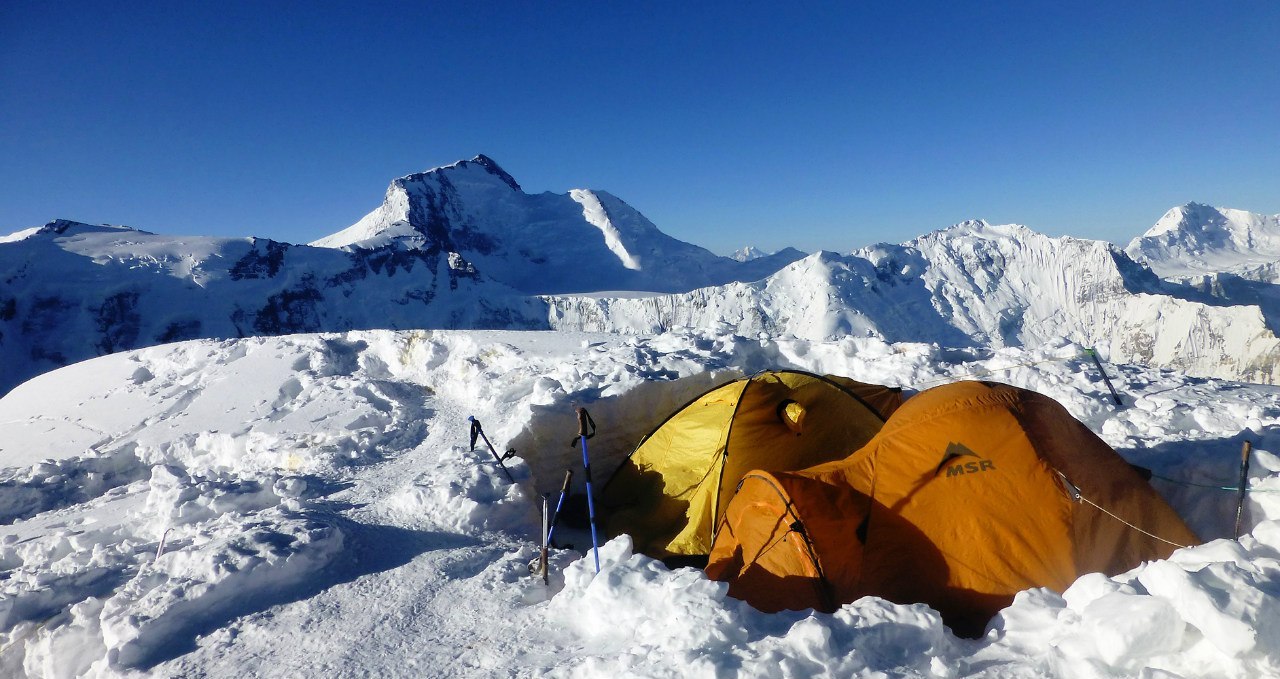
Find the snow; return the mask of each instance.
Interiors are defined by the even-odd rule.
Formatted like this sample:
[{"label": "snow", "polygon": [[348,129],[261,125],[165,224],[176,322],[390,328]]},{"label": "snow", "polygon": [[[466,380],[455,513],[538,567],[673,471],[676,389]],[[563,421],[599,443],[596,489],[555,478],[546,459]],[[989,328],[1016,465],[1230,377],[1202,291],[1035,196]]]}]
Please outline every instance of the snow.
[{"label": "snow", "polygon": [[1251,271],[1274,264],[1280,257],[1280,215],[1264,215],[1241,210],[1189,203],[1170,210],[1149,230],[1129,244],[1127,251],[1133,258],[1147,264],[1163,278],[1184,279],[1206,274],[1231,273],[1247,275]]},{"label": "snow", "polygon": [[[570,332],[468,331],[377,331],[185,342],[101,357],[42,375],[0,399],[0,460],[0,671],[7,676],[594,676],[1240,677],[1280,675],[1280,390],[1117,363],[1106,366],[1127,404],[1118,410],[1079,345],[1058,338],[1037,349],[958,347],[854,337],[831,340],[748,336],[717,330],[679,330],[642,336]],[[725,586],[692,569],[670,569],[633,551],[626,535],[601,545],[601,573],[584,554],[586,533],[565,529],[562,534],[578,548],[553,551],[551,587],[527,574],[536,545],[536,497],[557,490],[565,467],[580,466],[572,403],[586,405],[602,430],[590,443],[597,484],[665,414],[715,383],[768,367],[793,367],[916,389],[963,378],[997,379],[1052,395],[1128,459],[1156,471],[1155,486],[1208,542],[1113,578],[1087,574],[1062,594],[1038,588],[1021,593],[978,640],[954,638],[928,606],[864,598],[828,616],[807,611],[766,615],[725,596]],[[1164,480],[1232,487],[1243,439],[1254,443],[1245,536],[1233,542],[1234,492]],[[487,449],[467,446],[467,416],[475,416],[500,452],[514,447],[509,483]]]},{"label": "snow", "polygon": [[845,255],[821,251],[788,265],[769,278],[641,299],[603,299],[598,296],[566,295],[548,298],[551,325],[556,329],[651,333],[679,327],[724,328],[743,335],[793,336],[813,340],[830,340],[849,335],[898,342],[931,342],[946,346],[1041,347],[1059,338],[1094,347],[1111,359],[1174,369],[1195,375],[1269,383],[1280,381],[1280,341],[1274,327],[1280,316],[1280,297],[1269,283],[1246,304],[1171,285],[1109,243],[1039,234],[1026,227],[973,221],[928,234],[902,245],[879,244]]},{"label": "snow", "polygon": [[395,179],[388,188],[383,203],[354,225],[310,244],[323,248],[441,250],[458,253],[487,276],[531,295],[589,292],[605,289],[672,292],[735,281],[758,280],[801,255],[792,249],[758,261],[744,262],[716,255],[703,248],[671,238],[625,201],[602,190],[574,189],[566,193],[527,194],[494,160],[483,156]]},{"label": "snow", "polygon": [[583,214],[586,221],[600,229],[603,235],[606,245],[609,249],[628,270],[641,270],[642,266],[636,257],[627,251],[621,232],[612,224],[607,211],[597,195],[588,190],[580,189],[570,190],[570,197],[583,206]]},{"label": "snow", "polygon": [[[1280,382],[1280,217],[1191,204],[1174,209],[1124,250],[1105,242],[1044,236],[1024,226],[967,221],[902,244],[877,244],[848,253],[742,250],[730,259],[669,237],[625,201],[601,190],[529,194],[490,158],[480,157],[393,180],[381,205],[349,228],[305,247],[259,239],[174,238],[123,227],[59,221],[0,238],[0,394],[0,501],[0,677],[226,676],[881,677],[1280,677],[1280,388],[1261,384]],[[573,406],[587,406],[602,430],[589,444],[598,485],[645,434],[687,400],[723,381],[772,368],[796,368],[917,390],[959,379],[993,379],[1040,391],[1056,399],[1129,461],[1153,470],[1152,484],[1207,542],[1115,577],[1087,574],[1065,591],[1024,590],[978,640],[956,638],[929,607],[866,597],[830,614],[756,612],[695,569],[672,569],[635,552],[625,534],[604,541],[597,574],[585,530],[562,525],[549,587],[528,574],[537,544],[537,501],[575,468],[575,493],[583,486]],[[1244,443],[1252,443],[1243,535],[1235,539],[1237,473]],[[488,449],[467,446],[470,416],[481,421],[515,481],[507,480]],[[1096,348],[1125,404],[1116,408],[1085,347]]]}]

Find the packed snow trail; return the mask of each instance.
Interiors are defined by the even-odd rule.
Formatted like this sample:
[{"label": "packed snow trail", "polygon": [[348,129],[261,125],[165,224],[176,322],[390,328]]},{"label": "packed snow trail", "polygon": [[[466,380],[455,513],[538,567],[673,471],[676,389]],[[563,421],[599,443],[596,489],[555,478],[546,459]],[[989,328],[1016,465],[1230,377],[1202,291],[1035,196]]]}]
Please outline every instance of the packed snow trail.
[{"label": "packed snow trail", "polygon": [[[1,399],[0,546],[0,673],[14,677],[229,676],[675,676],[1152,677],[1280,677],[1280,446],[1280,389],[1192,378],[1128,365],[1106,366],[1128,405],[1118,411],[1082,348],[1061,341],[1037,351],[944,348],[861,339],[820,342],[689,332],[629,338],[581,332],[374,332],[182,343],[96,359],[42,376]],[[1188,549],[1115,578],[1085,576],[1066,592],[1024,591],[979,640],[957,640],[928,607],[864,598],[829,616],[800,611],[766,616],[725,595],[725,587],[693,569],[668,570],[619,537],[600,545],[601,573],[576,551],[553,551],[551,588],[527,573],[538,544],[534,498],[559,489],[565,468],[580,468],[573,402],[588,406],[601,431],[591,442],[592,463],[600,483],[642,435],[694,395],[741,374],[780,367],[842,374],[865,381],[912,387],[975,376],[1031,388],[1054,397],[1130,460],[1156,470],[1155,486],[1205,539],[1228,536],[1234,523],[1235,494],[1202,486],[1234,483],[1243,438],[1255,443],[1245,538]],[[498,450],[515,447],[510,484],[486,448],[468,449],[468,415],[480,419]],[[586,534],[568,535],[581,549]]]}]

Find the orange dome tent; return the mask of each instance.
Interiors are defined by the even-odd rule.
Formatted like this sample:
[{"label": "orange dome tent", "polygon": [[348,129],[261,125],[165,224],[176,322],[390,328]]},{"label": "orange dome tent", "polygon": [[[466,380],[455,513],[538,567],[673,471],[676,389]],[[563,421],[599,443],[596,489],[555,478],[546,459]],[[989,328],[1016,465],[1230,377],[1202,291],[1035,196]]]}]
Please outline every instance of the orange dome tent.
[{"label": "orange dome tent", "polygon": [[646,436],[601,490],[600,501],[609,535],[631,534],[637,551],[659,558],[678,556],[704,556],[710,552],[714,529],[743,473],[749,469],[795,470],[842,458],[863,445],[883,426],[886,417],[902,403],[901,390],[832,376],[821,376],[800,371],[783,370],[766,372],[722,384],[693,399]]},{"label": "orange dome tent", "polygon": [[1054,400],[1031,391],[994,383],[962,382],[927,390],[905,402],[871,441],[848,458],[795,472],[748,471],[724,514],[706,570],[711,577],[730,582],[729,593],[764,611],[813,608],[829,612],[862,596],[875,595],[900,603],[928,603],[958,634],[979,635],[989,619],[1023,589],[1043,586],[1061,592],[1084,573],[1118,574],[1148,560],[1168,557],[1176,546],[1198,544],[1197,537],[1134,469]]}]

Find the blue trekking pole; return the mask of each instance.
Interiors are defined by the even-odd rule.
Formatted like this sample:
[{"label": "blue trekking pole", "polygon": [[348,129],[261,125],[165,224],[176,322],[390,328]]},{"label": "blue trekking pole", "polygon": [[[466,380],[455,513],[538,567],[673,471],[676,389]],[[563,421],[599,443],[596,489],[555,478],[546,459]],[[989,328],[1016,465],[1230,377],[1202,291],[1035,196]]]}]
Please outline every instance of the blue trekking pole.
[{"label": "blue trekking pole", "polygon": [[565,498],[568,494],[573,474],[572,469],[567,469],[561,491],[553,513],[552,512],[549,528],[547,532],[547,544],[552,544],[554,534],[563,505]]},{"label": "blue trekking pole", "polygon": [[600,569],[598,550],[598,544],[590,468],[587,440],[596,434],[596,425],[585,408],[576,407],[579,428],[578,434],[571,442],[571,447],[580,441],[583,455],[585,481],[593,551],[595,562],[596,572],[599,573]]}]

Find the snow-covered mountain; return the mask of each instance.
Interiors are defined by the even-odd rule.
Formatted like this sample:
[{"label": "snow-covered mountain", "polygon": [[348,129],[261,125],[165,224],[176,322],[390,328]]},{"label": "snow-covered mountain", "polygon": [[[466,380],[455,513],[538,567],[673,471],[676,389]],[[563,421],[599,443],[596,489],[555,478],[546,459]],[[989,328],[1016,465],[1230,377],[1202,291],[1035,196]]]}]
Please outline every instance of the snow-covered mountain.
[{"label": "snow-covered mountain", "polygon": [[1273,330],[1280,327],[1280,215],[1265,215],[1238,210],[1189,203],[1170,210],[1152,229],[1130,243],[1126,251],[1136,260],[1148,265],[1163,278],[1189,287],[1200,293],[1202,299],[1214,300],[1220,304],[1250,305],[1259,307]]},{"label": "snow-covered mountain", "polygon": [[545,328],[545,305],[481,275],[457,253],[393,249],[344,251],[295,245],[255,238],[168,237],[128,228],[57,221],[42,228],[22,232],[0,246],[0,393],[39,373],[101,354],[193,338],[223,338],[365,328],[468,327]]},{"label": "snow-covered mountain", "polygon": [[1258,306],[1230,306],[1166,283],[1109,242],[1048,237],[1017,225],[991,225],[977,220],[935,232],[901,245],[876,245],[844,256],[825,252],[809,256],[763,281],[698,290],[685,294],[619,299],[568,297],[549,299],[556,328],[650,332],[676,327],[726,327],[743,334],[791,335],[814,340],[833,339],[845,335],[878,337],[890,341],[925,341],[947,346],[1041,346],[1066,339],[1099,348],[1114,359],[1171,368],[1194,374],[1272,383],[1280,380],[1280,342]]},{"label": "snow-covered mountain", "polygon": [[546,303],[531,294],[572,290],[687,290],[734,280],[757,280],[804,255],[792,249],[745,264],[666,236],[634,209],[607,193],[578,190],[565,194],[526,195],[513,178],[485,156],[393,181],[381,206],[352,227],[306,247],[262,239],[170,237],[123,227],[97,226],[62,220],[0,238],[0,393],[39,373],[101,354],[181,340],[381,328],[548,328]]},{"label": "snow-covered mountain", "polygon": [[748,262],[717,256],[709,251],[666,235],[634,208],[608,192],[576,189],[566,194],[529,194],[490,158],[483,156],[394,180],[389,187],[383,204],[349,228],[311,243],[315,246],[350,249],[400,249],[458,253],[491,277],[532,295],[611,290],[676,292],[742,280],[757,280],[804,255],[792,249]]},{"label": "snow-covered mountain", "polygon": [[1165,279],[1189,279],[1200,276],[1225,273],[1267,282],[1277,282],[1276,267],[1280,259],[1280,215],[1265,215],[1239,210],[1190,203],[1170,210],[1147,232],[1130,243],[1125,251],[1133,258],[1147,265]]},{"label": "snow-covered mountain", "polygon": [[1066,340],[1098,347],[1107,357],[1202,375],[1269,383],[1280,382],[1280,276],[1280,224],[1276,218],[1191,204],[1171,211],[1125,251],[1105,242],[1045,236],[1022,226],[967,222],[898,245],[880,244],[844,255],[822,252],[805,257],[793,248],[741,262],[668,237],[626,203],[602,191],[529,194],[491,159],[482,156],[393,181],[382,205],[351,227],[306,247],[259,239],[172,238],[130,229],[59,221],[0,239],[0,393],[41,372],[96,355],[185,339],[382,328],[517,328],[649,333],[684,326],[823,340],[848,335],[953,346],[1041,346]]},{"label": "snow-covered mountain", "polygon": [[807,254],[794,248],[788,247],[773,253],[769,253],[753,246],[746,246],[731,254],[729,258],[742,262],[750,262],[763,259],[794,261],[804,257]]},{"label": "snow-covered mountain", "polygon": [[[39,372],[0,400],[0,677],[460,676],[898,676],[959,678],[1280,677],[1280,387],[1198,378],[1185,373],[1280,383],[1275,286],[1266,276],[1273,223],[1206,208],[1153,231],[1125,251],[1105,242],[1048,237],[1022,226],[967,222],[910,241],[786,261],[752,260],[753,269],[668,238],[621,201],[599,191],[529,196],[491,160],[481,158],[394,181],[382,208],[316,248],[258,239],[174,238],[125,228],[60,221],[0,238],[0,392]],[[587,532],[562,522],[550,560],[549,584],[528,574],[539,538],[537,498],[558,488],[566,469],[580,470],[586,450],[564,445],[577,429],[574,405],[588,406],[600,427],[589,448],[599,483],[652,427],[695,394],[732,377],[781,366],[916,390],[962,379],[995,379],[1052,396],[1127,460],[1153,470],[1152,484],[1206,541],[1112,578],[1086,574],[1064,591],[1022,591],[978,639],[957,639],[927,605],[865,597],[833,612],[756,612],[695,568],[672,569],[632,550],[628,535],[603,536],[597,572]],[[503,475],[486,447],[467,447],[468,416],[477,416],[497,450],[515,449]],[[1127,408],[1112,407],[1101,374],[1082,350],[1097,345]],[[1240,448],[1252,444],[1247,477],[1239,477]],[[1235,483],[1247,483],[1243,515],[1237,515]]]}]

